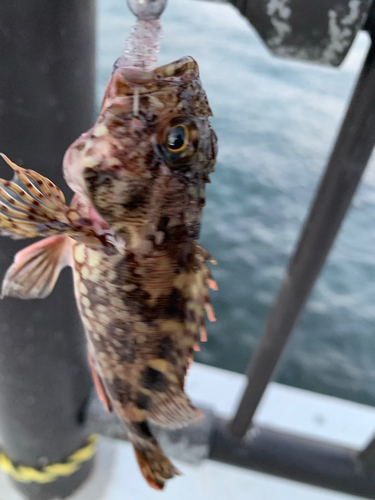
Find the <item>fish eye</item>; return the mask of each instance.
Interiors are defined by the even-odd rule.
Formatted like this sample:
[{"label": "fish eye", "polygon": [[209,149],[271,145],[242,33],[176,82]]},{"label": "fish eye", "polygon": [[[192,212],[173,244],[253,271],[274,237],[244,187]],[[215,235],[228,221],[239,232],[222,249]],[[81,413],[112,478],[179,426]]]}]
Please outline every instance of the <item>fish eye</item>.
[{"label": "fish eye", "polygon": [[157,140],[156,147],[159,153],[168,166],[182,171],[189,168],[195,157],[198,149],[199,141],[199,128],[194,116],[178,115],[173,117],[168,116],[160,122],[157,132]]},{"label": "fish eye", "polygon": [[189,131],[187,127],[183,124],[179,124],[171,128],[167,136],[166,141],[166,147],[170,152],[177,153],[183,151],[186,147],[189,141]]}]

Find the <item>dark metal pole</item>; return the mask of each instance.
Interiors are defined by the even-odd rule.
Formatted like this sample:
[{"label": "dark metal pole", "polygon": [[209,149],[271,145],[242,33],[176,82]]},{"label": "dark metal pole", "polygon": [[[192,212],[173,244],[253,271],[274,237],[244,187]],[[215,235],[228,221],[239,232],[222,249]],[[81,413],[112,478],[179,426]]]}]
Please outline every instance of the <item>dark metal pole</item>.
[{"label": "dark metal pole", "polygon": [[[61,167],[64,151],[73,140],[92,125],[93,120],[95,61],[95,0],[1,0],[0,5],[0,150],[8,155],[13,161],[42,173],[64,188]],[[92,386],[86,364],[84,343],[74,301],[70,273],[65,271],[51,297],[42,301],[22,301],[7,299],[0,302],[0,431],[3,450],[13,462],[35,467],[62,461],[84,443],[88,431],[82,423],[82,414]],[[74,475],[50,484],[18,484],[24,495],[31,500],[48,500],[54,498],[66,498],[82,483],[89,473],[92,464],[88,462]],[[0,244],[0,276],[4,275],[16,251],[30,242],[16,242],[1,237]],[[0,170],[1,177],[11,178],[9,170],[1,161]]]},{"label": "dark metal pole", "polygon": [[300,313],[322,268],[345,216],[375,144],[375,46],[373,42],[369,52],[355,89],[346,115],[326,170],[296,249],[284,278],[275,303],[269,317],[258,348],[248,369],[248,384],[236,415],[230,426],[231,432],[238,437],[243,437],[251,423],[254,414]]},{"label": "dark metal pole", "polygon": [[365,448],[358,453],[358,458],[367,469],[371,469],[374,470],[375,466],[375,436],[368,444]]},{"label": "dark metal pole", "polygon": [[375,476],[373,472],[365,468],[358,459],[356,450],[345,447],[269,429],[254,426],[245,440],[239,441],[228,434],[227,429],[227,422],[218,419],[216,429],[213,433],[210,459],[240,467],[246,468],[296,481],[371,499],[375,499]]}]

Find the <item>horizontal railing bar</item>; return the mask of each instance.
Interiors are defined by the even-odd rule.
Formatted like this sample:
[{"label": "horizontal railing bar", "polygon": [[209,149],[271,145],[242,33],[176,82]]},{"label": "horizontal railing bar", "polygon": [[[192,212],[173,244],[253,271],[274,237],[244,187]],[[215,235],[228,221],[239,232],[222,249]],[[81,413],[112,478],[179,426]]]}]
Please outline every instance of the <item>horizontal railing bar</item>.
[{"label": "horizontal railing bar", "polygon": [[372,470],[375,470],[375,435],[365,448],[358,453],[358,459],[368,468],[372,468]]},{"label": "horizontal railing bar", "polygon": [[317,279],[339,230],[372,152],[375,142],[375,46],[372,44],[360,75],[347,112],[326,170],[295,251],[270,314],[258,348],[247,370],[248,384],[237,412],[230,426],[231,432],[237,437],[244,436],[251,423],[254,414],[290,336],[296,321]]},{"label": "horizontal railing bar", "polygon": [[225,420],[216,419],[216,428],[212,440],[212,446],[209,458],[213,460],[304,483],[370,499],[375,499],[375,475],[362,466],[356,450],[349,448],[282,432],[271,429],[254,426],[244,440],[238,440],[230,436],[226,428],[228,424]]},{"label": "horizontal railing bar", "polygon": [[[200,464],[205,458],[244,468],[354,495],[375,499],[375,475],[368,472],[368,468],[362,465],[356,450],[326,442],[311,439],[263,427],[254,426],[243,441],[238,440],[229,434],[227,430],[228,422],[215,415],[211,410],[202,409],[205,417],[201,424],[177,430],[153,429],[167,455],[191,463]],[[87,415],[87,425],[91,432],[98,433],[113,439],[127,440],[127,433],[124,427],[115,416],[107,412],[95,396],[89,405]]]}]

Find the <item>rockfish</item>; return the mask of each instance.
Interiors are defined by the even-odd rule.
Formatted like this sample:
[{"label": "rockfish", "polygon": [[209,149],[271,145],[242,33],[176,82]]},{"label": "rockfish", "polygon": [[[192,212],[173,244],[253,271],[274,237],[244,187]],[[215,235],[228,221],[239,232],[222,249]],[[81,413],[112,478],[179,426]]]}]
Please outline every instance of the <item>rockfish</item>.
[{"label": "rockfish", "polygon": [[0,226],[2,234],[16,238],[41,237],[45,238],[19,252],[4,279],[2,294],[23,299],[47,297],[52,291],[61,269],[69,264],[73,269],[76,299],[87,337],[90,364],[98,394],[109,410],[113,409],[126,426],[142,473],[152,487],[162,489],[166,481],[179,472],[165,455],[151,432],[149,423],[173,429],[190,424],[201,416],[184,392],[184,379],[200,334],[205,340],[204,309],[212,321],[214,316],[206,285],[216,288],[206,262],[211,257],[198,243],[202,212],[205,201],[205,186],[214,167],[217,150],[217,138],[209,123],[211,111],[200,81],[197,63],[189,56],[174,63],[146,72],[128,69],[119,58],[108,83],[97,123],[70,146],[64,157],[64,177],[75,194],[70,207],[66,205],[64,195],[51,181],[33,171],[20,168],[3,155],[15,174],[12,181],[0,180]]}]

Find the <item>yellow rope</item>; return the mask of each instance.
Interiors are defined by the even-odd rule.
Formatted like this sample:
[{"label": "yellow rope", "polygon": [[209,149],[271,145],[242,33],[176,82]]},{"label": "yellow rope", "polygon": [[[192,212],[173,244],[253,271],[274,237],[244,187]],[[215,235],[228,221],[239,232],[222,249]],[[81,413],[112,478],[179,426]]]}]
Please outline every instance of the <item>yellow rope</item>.
[{"label": "yellow rope", "polygon": [[89,460],[94,456],[96,449],[96,444],[99,436],[93,433],[87,440],[84,446],[68,457],[65,462],[48,465],[38,469],[26,466],[18,465],[14,465],[12,462],[4,453],[0,452],[0,469],[1,469],[15,480],[19,482],[26,483],[36,482],[42,484],[53,482],[62,477],[66,477],[75,473],[81,466],[85,462]]}]

